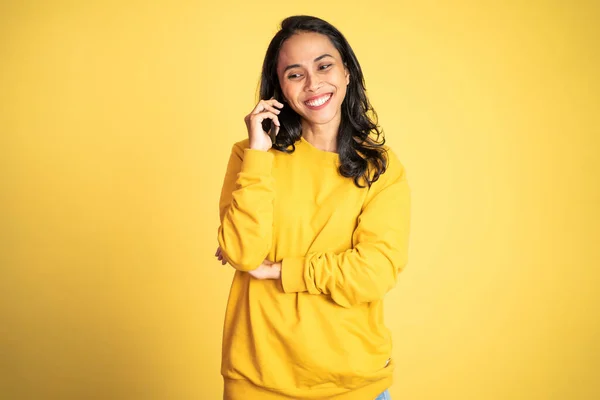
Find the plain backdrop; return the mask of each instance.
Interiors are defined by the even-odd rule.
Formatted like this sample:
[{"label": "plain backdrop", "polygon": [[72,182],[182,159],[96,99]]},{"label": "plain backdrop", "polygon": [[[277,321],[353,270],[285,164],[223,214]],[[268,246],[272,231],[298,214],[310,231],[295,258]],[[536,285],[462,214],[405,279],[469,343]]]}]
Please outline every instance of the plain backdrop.
[{"label": "plain backdrop", "polygon": [[393,332],[396,367],[392,398],[400,400],[526,400],[549,399],[590,400],[600,398],[600,326],[599,133],[600,7],[596,1],[301,1],[258,2],[242,1],[21,1],[0,2],[0,399],[207,400],[221,398],[220,351],[223,317],[233,270],[215,261],[219,192],[232,143],[247,137],[243,117],[253,108],[263,55],[282,18],[295,14],[312,14],[332,22],[347,36],[364,69],[368,93],[389,142],[405,166],[412,191],[412,222],[409,264],[386,299],[386,322]]}]

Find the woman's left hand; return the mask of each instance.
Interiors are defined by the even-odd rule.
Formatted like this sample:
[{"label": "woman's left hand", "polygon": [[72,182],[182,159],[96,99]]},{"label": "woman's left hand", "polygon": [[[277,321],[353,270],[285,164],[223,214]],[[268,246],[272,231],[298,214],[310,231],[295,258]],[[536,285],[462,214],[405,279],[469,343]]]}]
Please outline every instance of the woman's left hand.
[{"label": "woman's left hand", "polygon": [[[262,264],[257,268],[247,272],[252,276],[257,279],[281,279],[281,263],[275,263],[268,260],[264,260]],[[219,245],[214,256],[224,265],[228,262],[223,255],[222,250]]]},{"label": "woman's left hand", "polygon": [[272,279],[276,280],[281,278],[281,263],[275,263],[268,260],[264,260],[260,266],[254,270],[248,271],[250,275],[257,279]]},{"label": "woman's left hand", "polygon": [[216,251],[215,256],[222,264],[223,265],[224,265],[229,261],[227,261],[222,253],[222,250],[220,246],[219,246]]}]

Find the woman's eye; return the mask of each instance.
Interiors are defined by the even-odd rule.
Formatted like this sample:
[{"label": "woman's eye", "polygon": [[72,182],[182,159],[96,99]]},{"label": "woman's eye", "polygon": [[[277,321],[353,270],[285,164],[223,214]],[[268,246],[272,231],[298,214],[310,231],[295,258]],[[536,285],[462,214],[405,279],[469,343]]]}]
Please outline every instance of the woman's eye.
[{"label": "woman's eye", "polygon": [[289,79],[294,79],[300,77],[300,74],[291,74],[289,75],[288,76]]},{"label": "woman's eye", "polygon": [[325,64],[327,65],[322,65],[318,68],[322,70],[327,69],[333,65],[331,64]]}]

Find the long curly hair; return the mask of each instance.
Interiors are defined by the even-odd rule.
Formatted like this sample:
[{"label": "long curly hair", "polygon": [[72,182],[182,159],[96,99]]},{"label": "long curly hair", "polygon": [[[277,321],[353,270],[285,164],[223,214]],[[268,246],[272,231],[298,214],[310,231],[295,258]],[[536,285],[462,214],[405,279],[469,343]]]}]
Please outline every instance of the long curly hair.
[{"label": "long curly hair", "polygon": [[[284,42],[293,35],[300,32],[316,32],[327,36],[338,51],[350,75],[350,81],[341,108],[341,121],[337,137],[337,150],[340,160],[339,173],[345,177],[352,178],[356,186],[363,188],[374,183],[387,168],[387,160],[384,147],[385,137],[377,122],[377,115],[367,97],[363,73],[359,63],[351,47],[341,32],[328,22],[313,16],[300,15],[288,17],[282,21],[281,28],[272,39],[266,52],[262,68],[259,95],[264,100],[272,98],[283,101],[280,84],[277,74],[277,63],[280,50]],[[301,137],[301,117],[289,107],[284,107],[278,117],[281,127],[272,148],[289,153],[295,150],[295,144]],[[265,131],[269,130],[271,122],[268,118],[262,123]]]}]

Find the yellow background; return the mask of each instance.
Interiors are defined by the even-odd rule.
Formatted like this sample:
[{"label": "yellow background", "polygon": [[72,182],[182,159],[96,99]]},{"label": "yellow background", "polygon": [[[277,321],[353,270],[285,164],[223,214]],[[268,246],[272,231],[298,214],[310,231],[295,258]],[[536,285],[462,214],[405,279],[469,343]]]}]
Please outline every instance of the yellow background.
[{"label": "yellow background", "polygon": [[599,131],[600,6],[594,1],[436,1],[343,1],[261,2],[79,1],[1,1],[0,14],[0,399],[219,399],[223,388],[219,372],[222,320],[233,270],[215,262],[218,196],[231,144],[246,135],[243,117],[253,108],[263,54],[281,19],[294,13],[314,14],[330,21],[346,35],[364,68],[368,91],[390,143],[406,166],[413,193],[413,218],[409,264],[398,285],[387,297],[387,322],[394,334],[395,383],[390,392],[395,400],[464,399],[600,399],[600,374]]}]

